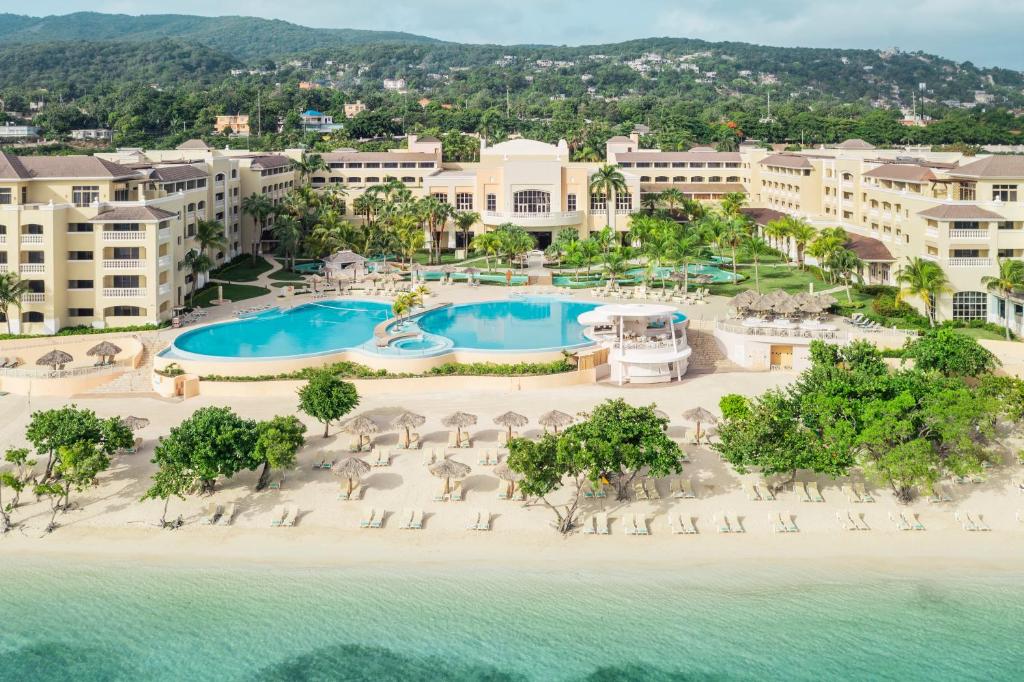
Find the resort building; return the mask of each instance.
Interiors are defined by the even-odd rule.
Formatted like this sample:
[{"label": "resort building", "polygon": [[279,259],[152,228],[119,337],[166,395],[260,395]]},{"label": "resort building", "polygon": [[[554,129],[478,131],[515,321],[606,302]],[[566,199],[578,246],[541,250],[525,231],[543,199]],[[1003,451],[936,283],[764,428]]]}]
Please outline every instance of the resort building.
[{"label": "resort building", "polygon": [[234,135],[243,136],[248,136],[250,133],[250,117],[246,114],[238,115],[218,115],[215,120],[214,129],[216,133],[223,134],[227,131]]},{"label": "resort building", "polygon": [[111,141],[113,134],[111,129],[78,129],[70,131],[72,140],[93,141]]},{"label": "resort building", "polygon": [[301,124],[305,132],[328,133],[333,132],[344,127],[343,125],[334,123],[333,117],[312,109],[310,109],[300,114]]},{"label": "resort building", "polygon": [[346,117],[350,119],[367,110],[367,106],[360,100],[355,101],[357,102],[344,104],[344,113]]},{"label": "resort building", "polygon": [[39,139],[41,131],[39,127],[27,125],[20,125],[9,122],[0,125],[0,140],[34,140]]}]

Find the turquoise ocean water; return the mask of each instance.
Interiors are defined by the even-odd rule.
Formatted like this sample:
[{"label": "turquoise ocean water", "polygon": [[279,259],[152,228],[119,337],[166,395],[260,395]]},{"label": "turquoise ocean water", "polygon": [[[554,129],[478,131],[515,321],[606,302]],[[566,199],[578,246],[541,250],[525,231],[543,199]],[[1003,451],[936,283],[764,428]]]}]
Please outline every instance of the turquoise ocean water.
[{"label": "turquoise ocean water", "polygon": [[544,568],[511,570],[463,567],[380,568],[178,568],[5,559],[0,570],[0,680],[511,680],[834,680],[1018,680],[1024,678],[1024,582],[1022,576],[894,575],[849,570],[706,566],[689,569],[568,570],[554,563]]}]

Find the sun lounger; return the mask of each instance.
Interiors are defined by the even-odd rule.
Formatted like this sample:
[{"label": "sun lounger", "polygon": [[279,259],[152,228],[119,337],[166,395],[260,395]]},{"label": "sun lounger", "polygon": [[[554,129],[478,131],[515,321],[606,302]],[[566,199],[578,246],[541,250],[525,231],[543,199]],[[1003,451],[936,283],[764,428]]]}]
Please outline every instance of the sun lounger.
[{"label": "sun lounger", "polygon": [[424,449],[423,454],[423,465],[428,466],[434,463],[438,458],[438,454],[436,449],[432,448],[430,450]]},{"label": "sun lounger", "polygon": [[280,506],[275,508],[272,514],[270,526],[273,527],[277,527],[281,526],[285,516],[287,512],[286,508]]},{"label": "sun lounger", "polygon": [[835,511],[835,516],[842,529],[848,531],[853,531],[857,530],[857,526],[853,523],[851,513],[847,510],[843,512]]},{"label": "sun lounger", "polygon": [[627,535],[637,535],[635,514],[626,514],[623,518],[624,533]]},{"label": "sun lounger", "polygon": [[[525,501],[526,498],[525,493],[520,487],[516,486],[514,489],[512,499],[514,501]],[[604,495],[598,495],[602,497]]]},{"label": "sun lounger", "polygon": [[479,458],[479,464],[489,466],[498,464],[498,456],[496,448],[484,448],[481,452]]},{"label": "sun lounger", "polygon": [[390,450],[386,448],[377,448],[375,457],[371,461],[373,467],[382,467],[389,466],[391,462],[391,457]]},{"label": "sun lounger", "polygon": [[450,501],[463,501],[463,497],[462,480],[457,480],[451,489],[449,495]]},{"label": "sun lounger", "polygon": [[860,496],[855,491],[852,486],[848,485],[843,485],[841,489],[844,494],[850,502],[857,503],[861,503],[862,501]]},{"label": "sun lounger", "polygon": [[850,518],[858,531],[870,531],[871,529],[869,525],[866,522],[862,513],[850,512]]},{"label": "sun lounger", "polygon": [[599,535],[610,535],[608,517],[607,513],[602,512],[595,515],[595,523],[598,536]]},{"label": "sun lounger", "polygon": [[410,529],[413,516],[413,511],[410,509],[404,509],[398,514],[399,522],[399,529]]},{"label": "sun lounger", "polygon": [[350,438],[349,450],[353,452],[358,452],[362,450],[362,444],[363,446],[362,438],[358,436]]},{"label": "sun lounger", "polygon": [[423,528],[423,511],[419,509],[415,509],[413,512],[412,518],[410,522],[410,529],[414,529],[419,530]]},{"label": "sun lounger", "polygon": [[271,480],[267,487],[268,490],[280,490],[285,482],[285,478],[283,474],[270,479]]},{"label": "sun lounger", "polygon": [[780,513],[769,515],[771,529],[773,533],[784,533],[788,532],[787,528]]},{"label": "sun lounger", "polygon": [[511,496],[512,482],[500,481],[499,486],[497,497],[501,500],[508,500]]},{"label": "sun lounger", "polygon": [[660,494],[657,489],[655,480],[647,479],[644,483],[643,487],[647,494],[649,500],[660,500],[661,498]]},{"label": "sun lounger", "polygon": [[281,521],[280,525],[283,527],[290,527],[294,526],[296,515],[296,511],[294,507],[289,506],[285,508],[285,513]]},{"label": "sun lounger", "polygon": [[200,522],[203,525],[214,525],[218,517],[222,514],[223,510],[222,506],[211,503],[204,507]]},{"label": "sun lounger", "polygon": [[633,485],[633,490],[635,499],[640,500],[648,500],[648,494],[643,485],[643,481],[636,481]]},{"label": "sun lounger", "polygon": [[381,528],[384,519],[386,515],[386,510],[381,510],[379,513],[375,514],[371,520],[369,528]]},{"label": "sun lounger", "polygon": [[433,500],[436,501],[444,501],[448,498],[449,492],[449,487],[448,480],[446,479],[441,482],[441,486],[439,492],[434,495]]},{"label": "sun lounger", "polygon": [[680,479],[680,483],[681,497],[685,499],[693,499],[697,498],[694,487],[690,479]]},{"label": "sun lounger", "polygon": [[728,519],[724,513],[721,513],[714,516],[717,527],[719,533],[731,533],[733,531]]},{"label": "sun lounger", "polygon": [[216,522],[216,525],[223,526],[227,526],[232,524],[236,511],[236,507],[235,503],[230,503],[224,511],[220,515]]},{"label": "sun lounger", "polygon": [[761,495],[758,492],[753,483],[743,482],[743,488],[748,500],[753,501],[762,501]]},{"label": "sun lounger", "polygon": [[910,526],[912,530],[919,531],[925,530],[924,524],[920,521],[918,513],[909,513],[909,518],[905,517]]},{"label": "sun lounger", "polygon": [[813,502],[820,503],[825,502],[819,490],[818,483],[814,481],[806,482],[806,492]]},{"label": "sun lounger", "polygon": [[477,530],[480,517],[480,511],[475,511],[471,513],[465,529],[469,530]]},{"label": "sun lounger", "polygon": [[485,510],[480,510],[478,513],[479,520],[478,521],[476,530],[484,531],[488,531],[491,529],[490,522],[491,515],[489,511]]},{"label": "sun lounger", "polygon": [[944,486],[936,484],[931,487],[931,494],[927,500],[931,503],[939,503],[952,501],[952,497]]},{"label": "sun lounger", "polygon": [[644,514],[634,514],[634,527],[636,535],[649,535],[648,522],[647,516]]},{"label": "sun lounger", "polygon": [[812,498],[806,488],[805,484],[801,482],[794,482],[794,491],[800,501],[805,502],[812,502]]},{"label": "sun lounger", "polygon": [[583,519],[582,526],[582,533],[586,535],[592,535],[596,534],[596,524],[594,516],[589,516]]},{"label": "sun lounger", "polygon": [[678,499],[682,497],[682,492],[679,478],[674,477],[669,480],[670,497]]},{"label": "sun lounger", "polygon": [[376,512],[374,508],[369,508],[364,511],[359,523],[360,528],[369,528],[374,519],[376,515]]},{"label": "sun lounger", "polygon": [[760,494],[763,500],[768,501],[775,501],[775,495],[771,487],[768,483],[762,481],[755,486],[756,491]]},{"label": "sun lounger", "polygon": [[888,512],[889,519],[895,524],[897,529],[901,531],[907,531],[911,530],[911,526],[902,513],[895,514],[892,512]]},{"label": "sun lounger", "polygon": [[694,518],[688,515],[684,515],[680,517],[681,519],[681,523],[684,534],[698,534],[698,530],[694,522]]},{"label": "sun lounger", "polygon": [[991,531],[991,528],[985,521],[982,514],[978,512],[974,512],[972,517],[979,531],[985,532],[987,531]]},{"label": "sun lounger", "polygon": [[727,516],[728,522],[734,533],[744,533],[745,529],[741,521],[739,516],[733,513],[733,514]]},{"label": "sun lounger", "polygon": [[855,482],[852,485],[853,490],[860,498],[863,503],[874,503],[874,499],[872,495],[868,493],[863,483]]}]

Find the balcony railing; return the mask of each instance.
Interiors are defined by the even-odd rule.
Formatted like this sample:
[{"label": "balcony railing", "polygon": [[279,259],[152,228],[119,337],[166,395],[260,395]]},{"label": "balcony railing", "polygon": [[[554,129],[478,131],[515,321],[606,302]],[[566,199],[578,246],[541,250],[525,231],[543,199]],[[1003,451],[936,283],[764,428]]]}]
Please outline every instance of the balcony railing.
[{"label": "balcony railing", "polygon": [[21,244],[44,244],[44,235],[40,234],[21,234]]},{"label": "balcony railing", "polygon": [[5,234],[0,234],[0,244],[6,244],[7,242],[7,235]]},{"label": "balcony railing", "polygon": [[158,269],[164,269],[170,267],[172,260],[171,255],[167,255],[158,257]]},{"label": "balcony railing", "polygon": [[581,216],[581,211],[551,212],[516,212],[486,211],[484,216],[492,218],[511,220],[550,219],[561,219],[578,221]]},{"label": "balcony railing", "polygon": [[953,240],[987,240],[989,237],[989,231],[982,229],[949,229],[949,238]]},{"label": "balcony railing", "polygon": [[990,267],[993,263],[993,259],[986,257],[952,257],[947,260],[948,267]]},{"label": "balcony railing", "polygon": [[105,269],[122,270],[140,270],[145,269],[146,261],[139,259],[106,259],[102,262]]},{"label": "balcony railing", "polygon": [[29,292],[23,294],[21,298],[22,302],[27,303],[40,303],[45,302],[46,298],[46,294],[41,292]]},{"label": "balcony railing", "polygon": [[160,285],[158,290],[159,296],[168,296],[171,292],[171,286],[168,282]]},{"label": "balcony railing", "polygon": [[938,238],[939,234],[938,230],[933,228],[926,228],[925,233],[926,237],[934,238]]},{"label": "balcony railing", "polygon": [[46,272],[46,267],[44,263],[30,263],[28,264],[19,264],[19,274],[38,274]]},{"label": "balcony railing", "polygon": [[171,236],[171,228],[161,228],[158,232],[158,237],[160,241],[166,241],[170,240]]},{"label": "balcony railing", "polygon": [[8,264],[4,263],[0,265],[0,274],[5,274],[9,272],[9,268]]},{"label": "balcony railing", "polygon": [[146,296],[147,289],[143,288],[103,288],[102,292],[104,297],[111,298],[142,298]]},{"label": "balcony railing", "polygon": [[108,230],[103,232],[103,241],[107,242],[122,241],[144,241],[146,238],[146,234],[145,230],[131,231]]}]

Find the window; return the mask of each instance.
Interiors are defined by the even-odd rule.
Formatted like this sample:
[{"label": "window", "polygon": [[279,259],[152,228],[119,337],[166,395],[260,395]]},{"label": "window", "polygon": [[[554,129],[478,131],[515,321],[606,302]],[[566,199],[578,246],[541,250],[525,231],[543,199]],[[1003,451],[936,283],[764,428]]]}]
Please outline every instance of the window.
[{"label": "window", "polygon": [[325,183],[325,178],[321,176],[314,176],[311,181],[313,185],[320,185]]},{"label": "window", "polygon": [[379,183],[380,181],[379,177],[373,176],[369,176],[365,178],[365,182],[368,183],[372,184]]},{"label": "window", "polygon": [[993,185],[992,194],[992,201],[1013,202],[1017,202],[1017,185],[1010,185],[1004,184],[1002,185]]},{"label": "window", "polygon": [[997,226],[999,230],[1010,230],[1014,229],[1014,223],[1011,221],[1000,221]]},{"label": "window", "polygon": [[12,192],[10,188],[0,188],[0,204],[12,204]]},{"label": "window", "polygon": [[92,317],[94,313],[92,308],[68,308],[68,317]]},{"label": "window", "polygon": [[448,203],[447,193],[433,193],[431,196],[436,200],[444,204]]},{"label": "window", "polygon": [[962,320],[983,320],[987,319],[987,302],[988,296],[985,292],[971,291],[964,291],[953,294],[952,315],[953,319]]},{"label": "window", "polygon": [[106,309],[105,313],[109,316],[136,317],[141,316],[140,308],[133,306],[114,306]]},{"label": "window", "polygon": [[68,280],[68,289],[93,289],[94,287],[93,280]]},{"label": "window", "polygon": [[704,182],[704,177],[702,176],[692,176],[690,180],[691,183],[700,183]]},{"label": "window", "polygon": [[616,210],[628,210],[632,208],[632,195],[628,193],[620,193],[616,195]]},{"label": "window", "polygon": [[68,261],[89,261],[93,260],[93,251],[70,251],[68,254]]},{"label": "window", "polygon": [[68,233],[92,233],[94,229],[93,225],[89,223],[68,223]]},{"label": "window", "polygon": [[23,225],[22,234],[31,235],[43,235],[43,226],[38,224],[28,224],[24,226]]},{"label": "window", "polygon": [[577,211],[577,195],[572,193],[567,195],[567,211]]},{"label": "window", "polygon": [[971,184],[960,185],[959,192],[959,199],[962,201],[972,201],[976,200],[976,192],[975,185]]},{"label": "window", "polygon": [[456,193],[456,208],[459,210],[473,210],[473,195],[470,193]]},{"label": "window", "polygon": [[417,181],[415,177],[411,176],[402,176],[401,181],[405,184],[415,184]]},{"label": "window", "polygon": [[590,211],[602,210],[606,210],[607,206],[607,197],[603,194],[592,194],[590,202]]},{"label": "window", "polygon": [[380,168],[381,166],[382,165],[378,162],[366,162],[365,164],[365,168]]},{"label": "window", "polygon": [[42,312],[32,311],[22,313],[22,322],[31,323],[42,323],[44,320],[44,316]]},{"label": "window", "polygon": [[669,177],[667,176],[656,176],[655,178],[655,182],[664,184],[669,182]]},{"label": "window", "polygon": [[492,193],[486,195],[486,211],[491,212],[496,212],[496,195]]},{"label": "window", "polygon": [[73,186],[72,191],[72,200],[75,206],[82,207],[86,207],[96,201],[99,201],[99,186]]},{"label": "window", "polygon": [[550,193],[545,191],[537,190],[522,190],[513,193],[513,211],[516,213],[526,213],[533,214],[550,212]]}]

